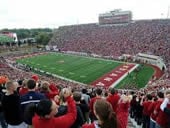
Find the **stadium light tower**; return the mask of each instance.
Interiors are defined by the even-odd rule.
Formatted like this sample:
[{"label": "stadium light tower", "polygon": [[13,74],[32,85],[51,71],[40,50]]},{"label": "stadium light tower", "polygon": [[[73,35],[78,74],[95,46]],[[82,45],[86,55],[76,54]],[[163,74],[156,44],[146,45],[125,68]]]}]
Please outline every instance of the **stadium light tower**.
[{"label": "stadium light tower", "polygon": [[168,6],[167,18],[170,18],[170,6]]},{"label": "stadium light tower", "polygon": [[76,24],[79,25],[79,19],[77,19]]}]

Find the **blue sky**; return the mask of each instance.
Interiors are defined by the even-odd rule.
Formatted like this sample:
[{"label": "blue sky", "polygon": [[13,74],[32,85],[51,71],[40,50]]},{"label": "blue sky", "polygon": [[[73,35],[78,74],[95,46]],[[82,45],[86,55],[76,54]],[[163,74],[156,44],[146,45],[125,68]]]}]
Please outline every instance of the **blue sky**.
[{"label": "blue sky", "polygon": [[[132,11],[133,15],[133,19],[148,19],[163,18],[167,18],[168,10],[168,6],[170,9],[170,0],[0,0],[0,29],[5,28],[42,28],[46,27],[53,28],[57,28],[58,26],[74,24],[89,23],[99,22],[98,21],[98,15],[101,13],[107,12],[115,9],[130,10]],[[170,19],[170,15],[169,13],[169,17]]]}]

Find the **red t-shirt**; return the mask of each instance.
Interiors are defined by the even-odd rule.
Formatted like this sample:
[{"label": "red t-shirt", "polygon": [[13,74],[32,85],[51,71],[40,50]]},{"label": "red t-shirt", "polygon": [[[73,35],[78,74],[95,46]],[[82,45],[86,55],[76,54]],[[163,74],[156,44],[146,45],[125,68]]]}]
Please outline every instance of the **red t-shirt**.
[{"label": "red t-shirt", "polygon": [[157,103],[157,101],[153,102],[149,105],[148,111],[150,112],[150,117],[155,121],[157,116],[158,115],[154,113],[155,107]]},{"label": "red t-shirt", "polygon": [[118,103],[118,102],[120,98],[120,97],[116,92],[116,94],[108,96],[108,98],[106,100],[111,104],[114,111],[115,113],[117,111]]},{"label": "red t-shirt", "polygon": [[[160,105],[161,105],[163,101],[159,101],[157,105],[156,104],[156,108],[155,108],[158,113],[157,117],[156,118],[156,122],[162,127],[167,128],[168,124],[168,120],[169,122],[168,118],[169,119],[166,113],[165,113],[160,109]],[[168,103],[167,108],[170,108],[170,104],[169,105]]]},{"label": "red t-shirt", "polygon": [[58,95],[59,94],[59,90],[58,89],[55,85],[56,84],[51,83],[49,86],[49,87],[52,92],[57,94]]},{"label": "red t-shirt", "polygon": [[55,117],[48,119],[42,118],[37,115],[34,116],[32,120],[33,126],[35,128],[67,128],[71,127],[75,120],[76,120],[77,114],[76,105],[74,100],[72,99],[74,98],[68,97],[67,101],[68,105],[68,110],[67,114],[64,115],[59,117]]},{"label": "red t-shirt", "polygon": [[22,87],[19,89],[19,93],[20,95],[24,95],[28,92],[28,88]]},{"label": "red t-shirt", "polygon": [[154,106],[153,110],[154,109],[152,113],[151,112],[151,117],[155,122],[156,120],[156,119],[158,115],[160,109],[158,109],[159,107],[156,108],[157,105],[161,103],[159,102],[162,102],[162,100],[160,101],[159,99],[157,102],[156,100],[153,104],[153,108]]},{"label": "red t-shirt", "polygon": [[149,107],[152,103],[152,101],[144,101],[143,104],[143,115],[150,116],[151,112],[150,114]]},{"label": "red t-shirt", "polygon": [[48,92],[44,94],[46,95],[45,96],[49,99],[52,99],[52,101],[57,94],[58,96],[58,93],[52,92]]},{"label": "red t-shirt", "polygon": [[120,102],[118,105],[117,114],[116,112],[118,123],[119,121],[119,128],[126,128],[127,127],[128,119],[129,112],[128,112],[130,104],[129,102],[125,103]]}]

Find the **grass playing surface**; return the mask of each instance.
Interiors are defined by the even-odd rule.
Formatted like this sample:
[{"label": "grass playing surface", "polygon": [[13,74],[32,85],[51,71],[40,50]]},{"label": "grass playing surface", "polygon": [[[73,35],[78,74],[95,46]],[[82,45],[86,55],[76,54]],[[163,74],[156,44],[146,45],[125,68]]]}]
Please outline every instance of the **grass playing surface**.
[{"label": "grass playing surface", "polygon": [[89,58],[80,56],[63,54],[55,53],[49,53],[49,54],[31,57],[18,60],[16,61],[23,64],[26,64],[32,67],[40,69],[44,71],[49,72],[53,74],[56,74],[63,77],[73,80],[83,83],[88,84],[92,82],[100,77],[106,73],[107,73],[113,69],[121,64],[122,63],[114,62],[116,61],[97,59],[93,58]]},{"label": "grass playing surface", "polygon": [[[26,64],[34,68],[35,68],[54,74],[73,80],[77,81],[82,83],[89,84],[102,76],[107,73],[111,71],[118,66],[122,64],[121,62],[114,61],[110,60],[98,59],[87,57],[72,55],[56,53],[48,53],[50,54],[36,56],[20,59],[16,61],[23,64]],[[134,71],[120,82],[116,87],[119,88],[123,88],[124,86],[131,85],[136,85],[140,88],[145,86],[153,74],[154,72],[153,68],[152,68],[148,66],[141,66],[141,67],[137,75],[135,71]]]},{"label": "grass playing surface", "polygon": [[116,87],[117,88],[124,88],[124,86],[130,86],[128,85],[133,86],[137,86],[137,88],[141,88],[145,86],[148,82],[150,78],[151,78],[154,73],[154,69],[152,67],[145,65],[141,66],[141,64],[138,69],[139,69],[139,71],[135,71],[135,70],[121,81]]}]

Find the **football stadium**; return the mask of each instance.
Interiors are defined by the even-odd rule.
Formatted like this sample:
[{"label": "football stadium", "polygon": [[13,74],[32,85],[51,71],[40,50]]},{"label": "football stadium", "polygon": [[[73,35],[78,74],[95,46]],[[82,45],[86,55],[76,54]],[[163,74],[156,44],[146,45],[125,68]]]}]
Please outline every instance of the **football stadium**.
[{"label": "football stadium", "polygon": [[159,19],[132,20],[132,11],[125,11],[118,9],[109,12],[98,14],[98,23],[76,24],[60,26],[55,29],[5,29],[0,30],[0,106],[0,120],[2,128],[94,128],[170,128],[170,33],[170,18]]}]

